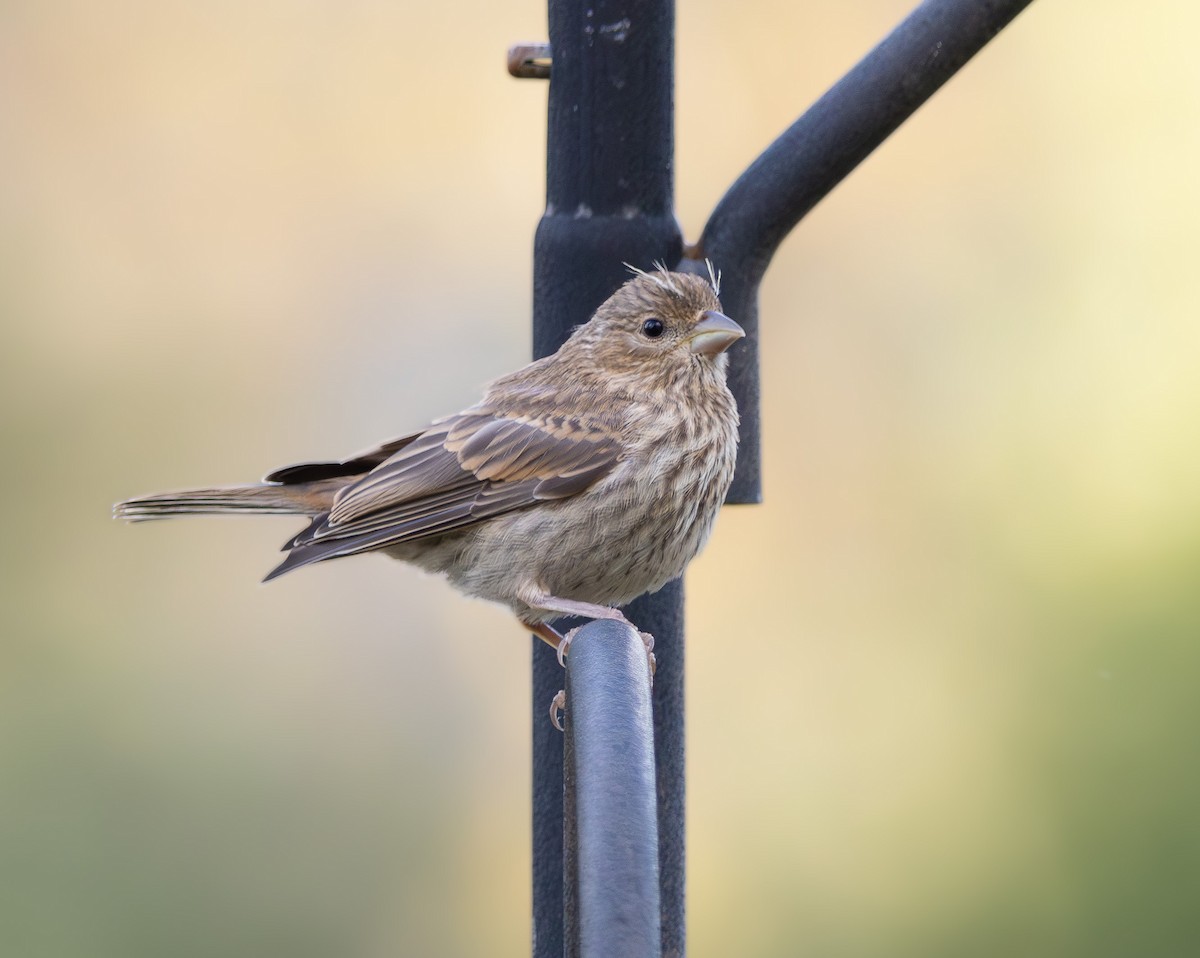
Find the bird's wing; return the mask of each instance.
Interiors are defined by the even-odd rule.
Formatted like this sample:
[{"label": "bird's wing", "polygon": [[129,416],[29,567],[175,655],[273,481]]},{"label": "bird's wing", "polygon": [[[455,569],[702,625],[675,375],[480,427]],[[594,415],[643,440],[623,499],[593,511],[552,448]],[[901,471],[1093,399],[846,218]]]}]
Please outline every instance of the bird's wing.
[{"label": "bird's wing", "polygon": [[339,491],[331,510],[288,544],[289,556],[268,578],[309,562],[378,549],[463,528],[541,501],[563,499],[582,492],[615,468],[623,449],[611,432],[577,417],[558,415],[535,417],[517,415],[486,407],[477,407],[439,422],[406,442],[400,449],[360,479]]}]

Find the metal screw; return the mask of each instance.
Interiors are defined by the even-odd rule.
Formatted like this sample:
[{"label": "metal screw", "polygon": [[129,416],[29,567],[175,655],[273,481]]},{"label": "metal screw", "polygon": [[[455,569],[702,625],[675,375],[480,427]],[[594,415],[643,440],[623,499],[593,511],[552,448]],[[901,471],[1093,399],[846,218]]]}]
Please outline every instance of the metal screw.
[{"label": "metal screw", "polygon": [[551,48],[549,43],[516,44],[508,50],[507,61],[508,72],[514,77],[521,78],[549,79],[551,70]]}]

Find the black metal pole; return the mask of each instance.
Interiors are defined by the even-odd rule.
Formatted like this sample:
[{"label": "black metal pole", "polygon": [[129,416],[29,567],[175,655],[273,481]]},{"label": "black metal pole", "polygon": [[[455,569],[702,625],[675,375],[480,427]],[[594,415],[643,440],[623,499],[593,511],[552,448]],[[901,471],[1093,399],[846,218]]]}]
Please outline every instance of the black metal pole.
[{"label": "black metal pole", "polygon": [[797,223],[905,120],[1032,1],[1028,0],[926,0],[792,125],[737,180],[714,209],[698,243],[689,250],[681,268],[703,272],[702,258],[710,258],[723,272],[722,304],[747,332],[747,340],[731,353],[730,382],[742,420],[738,467],[727,501],[732,503],[761,502],[760,464],[757,294],[760,282],[778,245]]},{"label": "black metal pole", "polygon": [[[550,354],[627,276],[623,260],[647,269],[654,260],[675,263],[683,245],[673,214],[673,58],[674,8],[672,0],[549,0],[549,29],[552,60],[548,116],[547,207],[536,234],[534,270],[534,355]],[[660,808],[678,808],[680,820],[672,830],[660,832],[660,871],[662,875],[662,945],[664,954],[683,954],[682,691],[682,587],[675,582],[656,595],[639,600],[628,611],[632,621],[655,635],[660,668],[654,693],[657,750],[673,752],[657,771]],[[563,684],[563,673],[549,647],[535,641],[533,657],[533,953],[536,958],[559,958],[563,953],[563,738],[548,721],[549,702]]]},{"label": "black metal pole", "polygon": [[565,845],[566,863],[565,955],[569,958],[660,958],[660,901],[655,768],[649,668],[643,642],[631,628],[615,621],[599,620],[582,628],[572,642],[567,669]]},{"label": "black metal pole", "polygon": [[[699,241],[683,259],[679,231],[673,216],[673,3],[668,0],[549,0],[551,54],[546,209],[535,240],[534,352],[546,356],[626,278],[622,260],[644,268],[656,259],[698,272],[708,257],[724,272],[723,305],[747,330],[749,341],[733,353],[730,381],[743,418],[738,468],[728,502],[761,501],[757,321],[758,286],[776,248],[795,223],[1032,0],[928,0],[793,125],[735,183],[713,213]],[[684,878],[683,591],[678,580],[655,595],[636,600],[627,611],[632,621],[656,636],[659,665],[653,697],[658,803],[662,954],[684,955]],[[533,897],[535,958],[556,958],[563,953],[563,762],[561,737],[546,720],[548,704],[564,680],[551,650],[535,641],[533,668]],[[516,75],[545,76],[535,59],[517,64]]]}]

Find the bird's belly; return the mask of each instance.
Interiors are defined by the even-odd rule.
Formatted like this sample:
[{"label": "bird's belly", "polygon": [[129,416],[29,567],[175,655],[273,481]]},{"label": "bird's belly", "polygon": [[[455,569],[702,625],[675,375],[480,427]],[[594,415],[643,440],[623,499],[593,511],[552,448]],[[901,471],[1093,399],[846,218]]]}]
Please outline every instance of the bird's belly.
[{"label": "bird's belly", "polygon": [[520,589],[532,585],[558,597],[606,605],[621,605],[678,577],[706,540],[728,481],[705,481],[712,470],[698,469],[695,461],[663,470],[661,482],[628,484],[619,476],[567,501],[546,503],[492,520],[463,538],[461,559],[450,571],[450,576],[463,591],[518,607],[513,600]]}]

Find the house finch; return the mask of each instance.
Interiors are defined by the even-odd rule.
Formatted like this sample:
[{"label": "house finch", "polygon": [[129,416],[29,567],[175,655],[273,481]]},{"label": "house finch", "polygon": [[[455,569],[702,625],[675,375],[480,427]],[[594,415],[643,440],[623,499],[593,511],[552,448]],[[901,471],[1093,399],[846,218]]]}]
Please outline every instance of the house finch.
[{"label": "house finch", "polygon": [[462,592],[508,605],[526,628],[561,651],[562,639],[548,623],[560,615],[625,620],[618,607],[678,576],[703,545],[733,477],[737,440],[738,411],[726,383],[726,349],[745,333],[720,311],[716,280],[661,270],[638,274],[610,297],[555,353],[489,384],[481,403],[340,462],[301,463],[272,472],[259,484],[190,490],[135,498],[115,506],[116,516],[135,521],[198,514],[282,513],[309,516],[312,523],[285,546],[286,557],[265,580],[311,563],[376,550],[446,576]]}]

